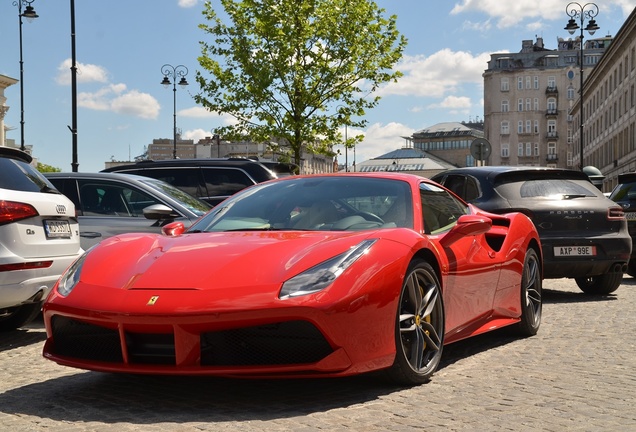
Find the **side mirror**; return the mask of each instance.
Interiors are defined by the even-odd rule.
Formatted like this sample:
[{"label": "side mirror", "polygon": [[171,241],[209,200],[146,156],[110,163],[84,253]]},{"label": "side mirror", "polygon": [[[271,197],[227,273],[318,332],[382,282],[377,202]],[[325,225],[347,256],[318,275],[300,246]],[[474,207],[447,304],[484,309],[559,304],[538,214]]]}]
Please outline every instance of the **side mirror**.
[{"label": "side mirror", "polygon": [[178,237],[185,232],[185,227],[184,223],[180,221],[176,221],[168,224],[162,227],[162,234],[169,237]]},{"label": "side mirror", "polygon": [[445,235],[440,240],[441,245],[445,248],[450,246],[461,238],[468,236],[472,236],[482,234],[488,232],[492,226],[492,220],[486,216],[480,215],[463,215],[458,218],[456,225]]},{"label": "side mirror", "polygon": [[163,204],[154,204],[143,209],[143,213],[145,218],[152,220],[158,220],[173,219],[179,216],[173,209]]}]

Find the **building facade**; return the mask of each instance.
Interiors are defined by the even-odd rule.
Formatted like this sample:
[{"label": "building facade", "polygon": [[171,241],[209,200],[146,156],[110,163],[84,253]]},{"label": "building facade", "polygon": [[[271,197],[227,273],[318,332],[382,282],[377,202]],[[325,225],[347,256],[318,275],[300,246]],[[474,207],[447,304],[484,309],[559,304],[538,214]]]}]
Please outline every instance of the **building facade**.
[{"label": "building facade", "polygon": [[[605,175],[603,190],[609,192],[616,185],[618,174],[636,171],[636,8],[627,19],[598,63],[585,79],[583,91],[583,166],[595,166]],[[580,106],[578,100],[571,110],[575,127],[573,139],[578,143],[580,139]],[[574,157],[575,165],[580,165],[580,151],[577,146]]]},{"label": "building facade", "polygon": [[470,151],[471,144],[475,139],[484,138],[484,123],[480,121],[472,122],[448,122],[440,123],[414,133],[409,139],[412,143],[412,147],[425,152],[456,167],[476,166],[476,162]]},{"label": "building facade", "polygon": [[[488,165],[539,166],[566,168],[577,168],[574,156],[576,149],[575,124],[571,110],[577,100],[580,89],[580,38],[568,39],[558,39],[558,48],[554,50],[545,48],[542,38],[537,38],[536,42],[529,40],[522,41],[522,50],[518,53],[497,53],[492,55],[484,74],[484,135],[492,147]],[[610,36],[585,41],[584,47],[583,69],[586,74],[597,64],[613,40]]]}]

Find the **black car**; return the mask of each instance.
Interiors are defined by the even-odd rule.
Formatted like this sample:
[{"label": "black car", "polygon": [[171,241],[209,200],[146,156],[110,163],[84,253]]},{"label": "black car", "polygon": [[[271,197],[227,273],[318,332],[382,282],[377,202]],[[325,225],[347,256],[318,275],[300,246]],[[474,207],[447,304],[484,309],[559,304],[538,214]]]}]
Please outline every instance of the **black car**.
[{"label": "black car", "polygon": [[610,199],[621,205],[625,213],[629,233],[632,239],[632,254],[628,266],[627,272],[631,277],[636,277],[636,172],[630,173],[619,174],[618,179],[618,183],[609,196]]},{"label": "black car", "polygon": [[79,222],[79,231],[82,248],[87,249],[104,239],[114,235],[131,232],[160,232],[163,225],[174,221],[182,221],[187,227],[212,207],[206,202],[198,199],[171,185],[156,179],[140,176],[116,173],[46,173],[45,175],[55,188],[68,197],[75,205]]},{"label": "black car", "polygon": [[580,171],[534,167],[487,166],[451,169],[433,176],[433,180],[443,185],[467,201],[489,212],[498,213],[519,211],[528,215],[535,225],[541,238],[544,258],[543,266],[544,278],[573,278],[583,292],[591,294],[609,294],[618,288],[626,270],[632,248],[632,242],[627,229],[627,223],[623,209],[605,196],[591,182],[586,174]]},{"label": "black car", "polygon": [[252,185],[277,178],[276,174],[259,162],[244,158],[202,158],[198,159],[172,159],[156,161],[150,160],[107,168],[101,172],[115,172],[133,174],[155,178],[167,182],[191,195],[204,200],[213,205],[217,204],[240,190]]}]

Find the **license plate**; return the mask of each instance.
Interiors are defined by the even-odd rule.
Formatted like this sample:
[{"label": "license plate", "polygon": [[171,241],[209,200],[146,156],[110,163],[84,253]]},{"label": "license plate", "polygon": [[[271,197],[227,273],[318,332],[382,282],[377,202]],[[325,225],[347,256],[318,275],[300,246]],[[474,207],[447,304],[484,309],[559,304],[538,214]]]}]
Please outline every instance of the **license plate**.
[{"label": "license plate", "polygon": [[71,228],[69,222],[64,220],[45,220],[44,225],[47,238],[71,238]]},{"label": "license plate", "polygon": [[559,247],[554,247],[554,256],[596,256],[596,246],[561,246]]}]

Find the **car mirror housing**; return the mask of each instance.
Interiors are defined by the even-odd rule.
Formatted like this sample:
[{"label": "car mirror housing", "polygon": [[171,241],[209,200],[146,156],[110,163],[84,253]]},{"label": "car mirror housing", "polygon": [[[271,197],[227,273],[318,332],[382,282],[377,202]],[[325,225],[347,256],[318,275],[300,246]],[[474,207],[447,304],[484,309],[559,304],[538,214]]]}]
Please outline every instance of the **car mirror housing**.
[{"label": "car mirror housing", "polygon": [[168,224],[163,227],[162,228],[162,233],[167,236],[170,237],[177,237],[181,235],[185,230],[185,226],[183,222],[177,221],[178,222],[173,222]]},{"label": "car mirror housing", "polygon": [[482,234],[490,230],[492,226],[492,220],[486,216],[480,215],[461,215],[458,219],[454,227],[445,235],[441,239],[440,243],[445,249],[460,239],[467,236],[472,236]]}]

